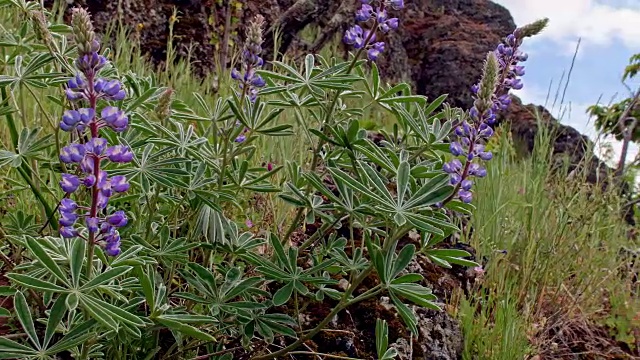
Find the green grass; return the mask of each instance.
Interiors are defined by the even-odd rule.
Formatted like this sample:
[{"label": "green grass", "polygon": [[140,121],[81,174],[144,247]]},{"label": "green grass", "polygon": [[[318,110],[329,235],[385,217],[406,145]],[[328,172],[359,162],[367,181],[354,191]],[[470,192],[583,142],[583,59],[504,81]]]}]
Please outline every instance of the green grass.
[{"label": "green grass", "polygon": [[[569,330],[587,320],[588,326],[607,326],[611,336],[634,349],[636,343],[630,330],[639,325],[632,317],[640,310],[640,302],[631,294],[631,275],[626,271],[622,271],[623,261],[618,254],[620,249],[637,247],[626,236],[627,227],[621,218],[618,198],[613,194],[585,184],[580,174],[572,179],[550,171],[551,160],[549,154],[551,134],[542,132],[538,135],[536,151],[527,159],[515,159],[512,144],[506,136],[502,136],[495,158],[488,167],[488,176],[478,186],[476,201],[477,209],[470,222],[475,231],[468,239],[477,250],[479,258],[488,257],[483,287],[478,295],[460,299],[459,314],[465,335],[464,359],[521,359],[528,354],[562,354],[562,343],[556,353],[553,349],[564,335],[570,341],[573,334],[560,335],[556,342],[544,334],[549,328],[564,327]],[[600,339],[585,337],[584,341],[596,341]]]}]

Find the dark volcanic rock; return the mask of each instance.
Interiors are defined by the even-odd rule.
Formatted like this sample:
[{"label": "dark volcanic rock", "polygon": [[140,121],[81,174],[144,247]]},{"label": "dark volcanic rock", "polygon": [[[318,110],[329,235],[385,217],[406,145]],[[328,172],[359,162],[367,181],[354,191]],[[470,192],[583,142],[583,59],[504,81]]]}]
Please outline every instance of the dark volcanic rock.
[{"label": "dark volcanic rock", "polygon": [[[479,78],[487,52],[495,48],[502,38],[515,29],[515,25],[507,9],[490,1],[476,0],[427,0],[407,3],[407,10],[402,15],[402,34],[404,50],[409,60],[411,77],[417,93],[425,95],[432,99],[444,94],[449,94],[447,101],[454,106],[468,109],[472,104],[470,88]],[[396,61],[395,48],[389,50],[395,56],[385,56],[382,61]]]}]

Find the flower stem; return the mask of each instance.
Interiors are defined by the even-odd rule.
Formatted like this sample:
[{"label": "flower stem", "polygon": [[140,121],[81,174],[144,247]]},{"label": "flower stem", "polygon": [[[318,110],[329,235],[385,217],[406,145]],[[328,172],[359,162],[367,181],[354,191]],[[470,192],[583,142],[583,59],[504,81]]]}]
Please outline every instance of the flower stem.
[{"label": "flower stem", "polygon": [[[94,118],[91,120],[89,125],[92,138],[97,138],[99,135],[99,129],[95,116],[97,98],[94,89],[94,74],[90,73],[87,76],[87,82],[89,86],[88,93],[90,108],[94,110]],[[95,182],[92,188],[92,200],[89,215],[90,218],[94,218],[97,216],[98,208],[98,199],[99,193],[98,182],[100,171],[100,159],[98,156],[94,156],[94,165],[93,163],[94,170]],[[96,232],[89,230],[89,235],[87,251],[87,262],[86,275],[88,280],[92,279],[93,265],[94,249],[96,237]]]}]

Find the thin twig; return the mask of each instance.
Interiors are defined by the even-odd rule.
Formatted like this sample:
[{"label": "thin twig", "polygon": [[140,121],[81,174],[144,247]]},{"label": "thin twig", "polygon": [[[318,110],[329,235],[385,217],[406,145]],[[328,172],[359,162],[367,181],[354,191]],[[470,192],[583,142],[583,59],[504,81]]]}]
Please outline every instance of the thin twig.
[{"label": "thin twig", "polygon": [[630,126],[625,126],[630,113],[634,108],[640,99],[640,89],[639,87],[634,96],[629,104],[625,109],[621,115],[618,121],[618,126],[624,138],[623,141],[623,145],[618,165],[614,174],[614,179],[618,179],[622,177],[625,168],[626,158],[628,152],[629,144],[631,140],[634,129],[637,123],[637,119],[632,118],[632,122]]},{"label": "thin twig", "polygon": [[362,360],[359,358],[355,358],[349,357],[330,354],[325,353],[321,353],[309,351],[292,351],[294,352],[289,352],[289,354],[294,355],[296,354],[307,355],[321,356],[330,358],[348,360]]},{"label": "thin twig", "polygon": [[212,357],[222,355],[226,353],[234,351],[243,349],[243,347],[242,346],[239,346],[227,349],[226,349],[216,352],[204,355],[198,356],[192,359],[193,360],[202,360],[209,359]]}]

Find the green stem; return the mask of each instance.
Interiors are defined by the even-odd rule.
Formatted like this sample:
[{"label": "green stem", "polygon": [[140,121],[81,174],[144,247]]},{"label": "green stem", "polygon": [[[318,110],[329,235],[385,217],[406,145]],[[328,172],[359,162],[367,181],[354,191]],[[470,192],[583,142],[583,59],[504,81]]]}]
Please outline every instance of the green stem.
[{"label": "green stem", "polygon": [[[152,216],[153,212],[154,214],[153,207],[155,207],[160,190],[158,186],[156,186],[155,192],[152,198],[150,199],[149,198],[145,196],[147,200],[146,202],[147,208],[149,212],[147,219],[146,228],[145,239],[149,244],[151,233],[151,229],[154,217]],[[151,201],[151,200],[153,200],[153,205]]]},{"label": "green stem", "polygon": [[[28,174],[26,169],[24,165],[22,165],[16,169],[22,177],[27,183],[31,189],[35,197],[37,198],[44,208],[46,214],[49,219],[53,219],[55,214],[42,194],[38,189],[34,183],[32,179]],[[50,221],[50,225],[54,230],[58,230],[58,224],[54,221]]]},{"label": "green stem", "polygon": [[350,215],[345,215],[344,217],[338,218],[332,223],[326,223],[322,225],[320,229],[319,229],[310,237],[298,247],[299,251],[301,252],[316,241],[322,236],[328,233],[338,222],[343,221],[350,217]]},{"label": "green stem", "polygon": [[[5,116],[9,130],[11,138],[12,144],[12,150],[15,151],[18,145],[19,136],[15,122],[12,113],[8,112]],[[9,105],[9,101],[8,94],[5,87],[0,87],[0,104],[7,103],[5,104]]]}]

